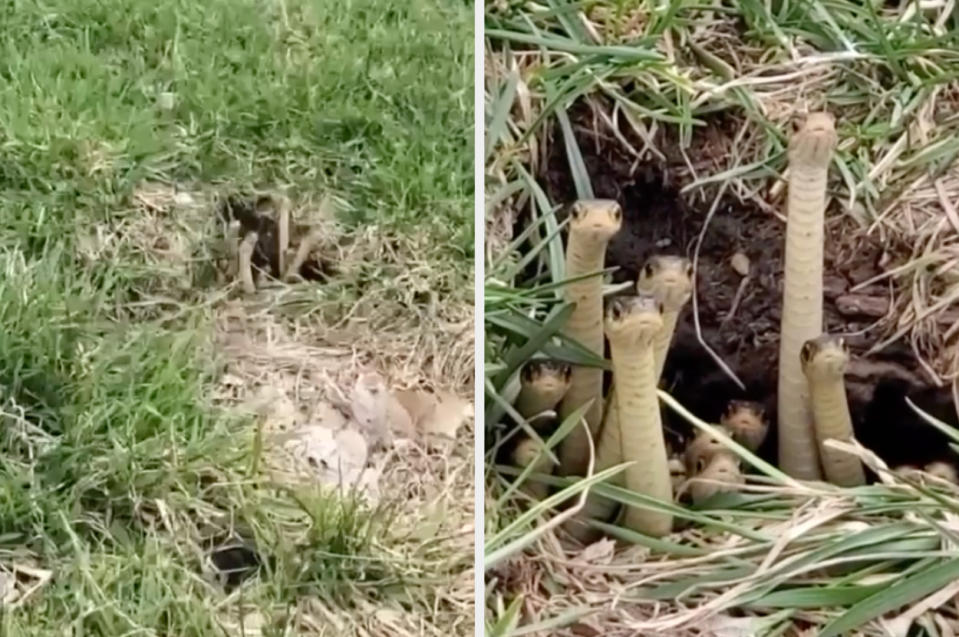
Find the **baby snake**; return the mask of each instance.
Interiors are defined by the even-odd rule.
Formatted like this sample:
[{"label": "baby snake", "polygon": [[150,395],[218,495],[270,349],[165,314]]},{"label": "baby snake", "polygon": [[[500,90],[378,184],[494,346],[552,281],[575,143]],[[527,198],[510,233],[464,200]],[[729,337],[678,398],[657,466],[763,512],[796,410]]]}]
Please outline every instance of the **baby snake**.
[{"label": "baby snake", "polygon": [[[600,357],[604,355],[602,288],[602,277],[598,273],[604,266],[606,249],[609,241],[619,230],[622,222],[622,209],[614,200],[581,200],[573,204],[566,254],[566,275],[569,279],[597,272],[588,278],[570,282],[565,287],[566,298],[575,305],[563,331],[565,335],[578,342]],[[584,475],[588,465],[589,449],[587,436],[595,437],[601,423],[603,410],[602,397],[603,370],[597,367],[573,366],[569,388],[560,404],[559,413],[561,421],[589,401],[593,401],[585,416],[589,432],[579,426],[575,427],[560,445],[560,471],[565,475]]]},{"label": "baby snake", "polygon": [[[536,359],[526,363],[521,372],[521,389],[514,405],[523,418],[529,419],[555,407],[569,389],[571,368],[567,363],[544,359]],[[552,473],[553,464],[549,456],[541,452],[539,440],[525,435],[517,444],[512,453],[513,463],[520,467],[525,467],[533,463],[534,470],[541,473]],[[542,499],[548,495],[548,485],[531,482],[523,485],[523,490],[533,498]]]},{"label": "baby snake", "polygon": [[[612,298],[606,313],[605,326],[610,345],[614,378],[618,388],[615,401],[619,422],[631,425],[619,427],[623,460],[632,463],[625,471],[625,485],[629,490],[665,502],[672,502],[672,488],[666,448],[663,435],[655,372],[654,342],[658,332],[663,328],[662,304],[651,295]],[[625,507],[624,524],[630,529],[653,536],[660,536],[671,532],[672,516],[667,513],[636,507]]]},{"label": "baby snake", "polygon": [[847,441],[853,439],[853,428],[843,380],[849,356],[842,338],[829,335],[822,335],[804,343],[800,353],[801,368],[807,379],[810,393],[816,439],[818,443],[821,462],[826,479],[833,484],[848,487],[865,484],[864,468],[858,457],[824,446],[824,441],[828,439]]},{"label": "baby snake", "polygon": [[783,471],[796,478],[813,480],[822,477],[813,425],[808,386],[800,365],[800,351],[806,341],[819,335],[823,328],[823,285],[824,213],[828,168],[837,139],[832,115],[826,113],[814,113],[809,116],[801,129],[790,141],[788,154],[790,175],[788,191],[784,271],[784,284],[778,378],[779,464]]},{"label": "baby snake", "polygon": [[[690,298],[692,289],[692,267],[688,259],[676,256],[654,255],[646,261],[637,282],[637,289],[640,293],[653,296],[662,304],[663,325],[654,338],[653,344],[655,384],[659,381],[681,310]],[[601,471],[607,469],[623,461],[615,385],[616,379],[614,374],[614,384],[606,402],[607,407],[597,445],[595,471]],[[592,494],[580,514],[566,527],[570,533],[585,543],[593,535],[592,531],[581,522],[585,519],[592,518],[605,520],[611,517],[617,505],[613,500]],[[608,481],[620,487],[624,481],[624,474],[617,474]]]}]

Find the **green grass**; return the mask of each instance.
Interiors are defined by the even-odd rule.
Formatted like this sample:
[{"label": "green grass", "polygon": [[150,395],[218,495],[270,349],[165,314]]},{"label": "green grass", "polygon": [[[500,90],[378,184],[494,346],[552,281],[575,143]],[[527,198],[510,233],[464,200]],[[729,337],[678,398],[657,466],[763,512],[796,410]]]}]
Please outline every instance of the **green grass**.
[{"label": "green grass", "polygon": [[[490,635],[577,634],[584,623],[650,634],[709,633],[696,609],[709,605],[747,634],[784,634],[798,609],[815,608],[804,620],[824,634],[846,634],[915,604],[951,576],[956,561],[946,553],[954,534],[943,523],[943,512],[959,509],[954,492],[933,490],[910,481],[865,487],[847,494],[814,492],[783,483],[776,469],[759,467],[770,493],[752,493],[695,511],[678,504],[674,513],[693,527],[666,538],[647,538],[612,524],[600,525],[605,532],[651,550],[648,559],[618,552],[605,576],[598,567],[571,589],[567,578],[579,578],[579,566],[566,567],[579,548],[539,540],[552,531],[565,512],[558,502],[575,502],[586,481],[539,476],[494,463],[499,447],[521,427],[503,425],[521,364],[537,353],[594,366],[574,343],[559,339],[568,307],[560,292],[565,280],[561,227],[546,182],[567,179],[580,199],[594,196],[590,177],[602,174],[608,166],[586,166],[580,148],[630,169],[630,177],[661,173],[698,212],[745,204],[773,212],[781,207],[787,135],[806,112],[824,109],[836,114],[839,143],[830,174],[830,222],[853,221],[851,233],[870,233],[887,241],[896,314],[878,340],[910,336],[932,368],[944,378],[955,371],[954,344],[915,316],[918,307],[938,311],[959,293],[956,282],[932,270],[948,271],[954,242],[931,230],[946,217],[937,187],[953,192],[959,180],[956,105],[959,83],[955,13],[873,2],[784,0],[776,2],[544,2],[494,2],[486,5],[486,185],[488,222],[501,233],[491,238],[485,286],[487,485],[486,523],[487,631]],[[801,504],[812,508],[795,520],[814,529],[789,540],[768,570],[748,581],[783,530],[768,526],[788,521]],[[559,488],[546,502],[529,503],[513,497],[518,484],[531,478]],[[598,484],[594,490],[621,503],[647,507],[648,501],[625,489]],[[839,574],[803,570],[834,558],[852,562]],[[849,507],[838,517],[816,520],[815,506],[837,507]],[[544,437],[550,447],[559,443],[572,422]],[[566,174],[548,156],[561,148]],[[518,236],[511,234],[517,217],[528,223]],[[664,393],[663,403],[684,417],[679,406]],[[878,537],[871,531],[902,533],[909,537]],[[637,584],[658,573],[655,586]],[[867,521],[870,528],[843,524]]]},{"label": "green grass", "polygon": [[136,320],[126,303],[146,298],[150,280],[169,276],[152,264],[114,258],[91,264],[75,257],[83,236],[97,224],[121,226],[139,213],[130,196],[143,181],[173,182],[195,190],[213,185],[286,189],[295,200],[335,194],[346,226],[372,224],[397,233],[428,233],[431,257],[465,288],[472,272],[472,9],[462,2],[359,0],[336,3],[302,0],[152,3],[141,0],[53,0],[41,3],[13,1],[0,8],[0,286],[0,565],[25,564],[52,571],[54,578],[23,607],[0,613],[3,635],[223,635],[217,621],[240,603],[201,577],[202,546],[233,530],[267,548],[272,559],[241,603],[263,609],[281,635],[284,609],[306,594],[343,606],[357,590],[395,591],[403,572],[375,546],[388,541],[389,510],[305,493],[276,492],[251,475],[251,428],[210,407],[209,392],[219,364],[209,346],[211,308],[198,302],[216,290],[199,290],[173,302],[178,309]]}]

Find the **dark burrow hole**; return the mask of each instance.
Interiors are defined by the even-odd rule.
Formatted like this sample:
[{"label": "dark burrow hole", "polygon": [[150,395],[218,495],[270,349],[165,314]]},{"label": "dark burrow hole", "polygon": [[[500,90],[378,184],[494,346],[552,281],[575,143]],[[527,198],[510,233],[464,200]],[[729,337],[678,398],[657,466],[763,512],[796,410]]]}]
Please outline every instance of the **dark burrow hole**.
[{"label": "dark burrow hole", "polygon": [[217,578],[228,594],[242,583],[255,575],[268,564],[269,559],[261,556],[256,547],[252,542],[237,538],[221,538],[208,546],[208,554],[210,561],[216,572]]},{"label": "dark burrow hole", "polygon": [[[280,278],[277,245],[277,224],[275,219],[259,212],[257,204],[261,197],[240,193],[234,193],[222,198],[217,207],[218,219],[226,225],[233,220],[239,221],[241,228],[241,238],[251,231],[257,232],[259,236],[252,258],[252,264],[261,276],[265,273],[274,278]],[[336,274],[333,262],[315,257],[315,251],[301,266],[299,274],[304,280],[318,282],[326,281]],[[290,248],[296,248],[296,237],[304,237],[309,232],[309,228],[299,224],[291,214],[290,225]]]},{"label": "dark burrow hole", "polygon": [[[682,315],[664,373],[664,385],[677,400],[703,420],[716,423],[730,399],[747,399],[762,403],[773,426],[759,454],[768,461],[776,462],[776,401],[784,224],[771,213],[727,197],[716,209],[700,249],[697,280],[698,312],[703,338],[746,385],[742,392],[697,341],[691,302]],[[888,308],[889,290],[884,284],[871,285],[853,294],[850,288],[881,273],[882,247],[854,230],[852,222],[827,214],[824,311],[828,332],[845,335],[852,354],[846,384],[857,439],[893,467],[902,464],[924,465],[932,460],[945,460],[959,467],[959,458],[949,449],[948,438],[924,422],[905,404],[906,395],[930,414],[954,426],[958,424],[949,389],[938,388],[927,379],[906,343],[897,342],[866,358],[864,354],[878,339],[869,328]],[[617,266],[613,281],[635,281],[645,259],[654,253],[692,255],[710,204],[690,206],[666,177],[685,165],[681,156],[667,157],[666,163],[637,163],[616,144],[580,135],[579,143],[596,197],[618,200],[624,211],[623,227],[608,247],[606,267]],[[544,174],[538,175],[552,202],[563,205],[560,221],[577,197],[561,135],[557,129]],[[681,444],[694,432],[690,425],[664,407],[664,422],[670,443]],[[729,263],[737,251],[749,258],[750,273],[733,316],[726,318],[743,279]],[[695,135],[686,155],[694,158],[708,154],[717,134],[714,128]],[[677,141],[660,142],[659,148],[677,148]],[[516,229],[527,225],[529,218],[519,218]]]}]

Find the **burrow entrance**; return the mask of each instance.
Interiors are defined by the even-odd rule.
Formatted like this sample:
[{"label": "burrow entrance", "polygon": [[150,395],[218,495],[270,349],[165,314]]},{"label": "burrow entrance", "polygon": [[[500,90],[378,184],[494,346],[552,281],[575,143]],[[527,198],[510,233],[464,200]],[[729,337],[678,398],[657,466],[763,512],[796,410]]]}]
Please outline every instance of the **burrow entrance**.
[{"label": "burrow entrance", "polygon": [[[771,422],[776,423],[776,388],[782,285],[784,223],[772,213],[729,197],[718,204],[699,251],[697,287],[699,319],[703,338],[747,387],[744,392],[723,372],[697,339],[691,302],[682,316],[663,377],[673,396],[703,420],[717,422],[729,399],[750,399],[764,404]],[[825,264],[825,319],[828,332],[844,334],[853,354],[846,383],[857,438],[892,466],[943,460],[959,465],[959,457],[950,451],[945,437],[916,416],[904,401],[907,395],[926,411],[951,424],[958,424],[949,389],[935,387],[925,376],[907,344],[899,341],[868,357],[863,355],[880,337],[873,325],[887,312],[891,298],[888,283],[877,283],[852,293],[851,288],[882,273],[885,256],[882,246],[864,235],[849,218],[827,213]],[[664,162],[639,163],[616,142],[578,132],[578,140],[596,197],[615,199],[623,206],[624,224],[608,249],[606,266],[618,266],[614,281],[635,280],[646,257],[655,253],[683,254],[691,259],[710,204],[688,205],[669,177],[687,165],[678,152]],[[559,129],[541,178],[553,203],[569,204],[577,198]],[[697,133],[688,157],[706,157],[724,148],[722,126]],[[670,414],[665,414],[668,433],[688,438],[691,426]],[[775,424],[760,453],[766,460],[776,460]],[[740,274],[730,262],[737,252],[749,259],[748,279]],[[660,149],[678,149],[677,139],[657,144]]]}]

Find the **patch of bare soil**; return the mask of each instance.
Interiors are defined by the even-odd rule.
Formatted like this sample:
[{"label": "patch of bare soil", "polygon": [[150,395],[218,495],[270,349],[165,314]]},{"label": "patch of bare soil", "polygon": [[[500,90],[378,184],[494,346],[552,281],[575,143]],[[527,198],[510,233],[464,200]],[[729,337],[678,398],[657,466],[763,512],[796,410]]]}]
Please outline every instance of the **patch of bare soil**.
[{"label": "patch of bare soil", "polygon": [[[719,355],[745,385],[744,391],[723,371],[697,339],[692,303],[681,319],[663,378],[673,395],[699,417],[716,423],[728,399],[741,398],[763,402],[773,423],[776,419],[776,382],[782,285],[782,265],[785,223],[776,212],[782,205],[783,188],[776,199],[763,206],[741,202],[728,196],[720,200],[708,222],[697,257],[697,312],[703,340]],[[920,421],[904,402],[905,395],[945,422],[958,424],[950,392],[935,385],[907,343],[897,341],[875,352],[869,351],[887,334],[890,321],[896,320],[891,288],[886,281],[870,283],[888,268],[893,258],[888,247],[865,235],[850,216],[827,211],[825,266],[825,319],[827,331],[846,335],[852,354],[847,389],[858,439],[892,465],[904,463],[923,464],[932,460],[959,461],[942,435]],[[644,260],[654,253],[681,254],[691,258],[713,202],[691,201],[680,193],[683,184],[676,175],[689,172],[687,160],[677,152],[660,160],[640,162],[624,154],[618,142],[580,131],[578,141],[597,197],[616,199],[624,209],[624,227],[612,241],[607,254],[607,266],[617,266],[614,281],[635,280]],[[569,205],[576,197],[561,134],[555,134],[543,177],[552,201]],[[727,152],[730,139],[719,120],[716,126],[697,133],[685,156],[708,164],[711,155]],[[774,426],[761,452],[766,459],[775,459],[776,439]],[[682,436],[689,434],[688,426],[667,414],[667,427]],[[658,140],[659,149],[677,149],[679,140]]]}]

